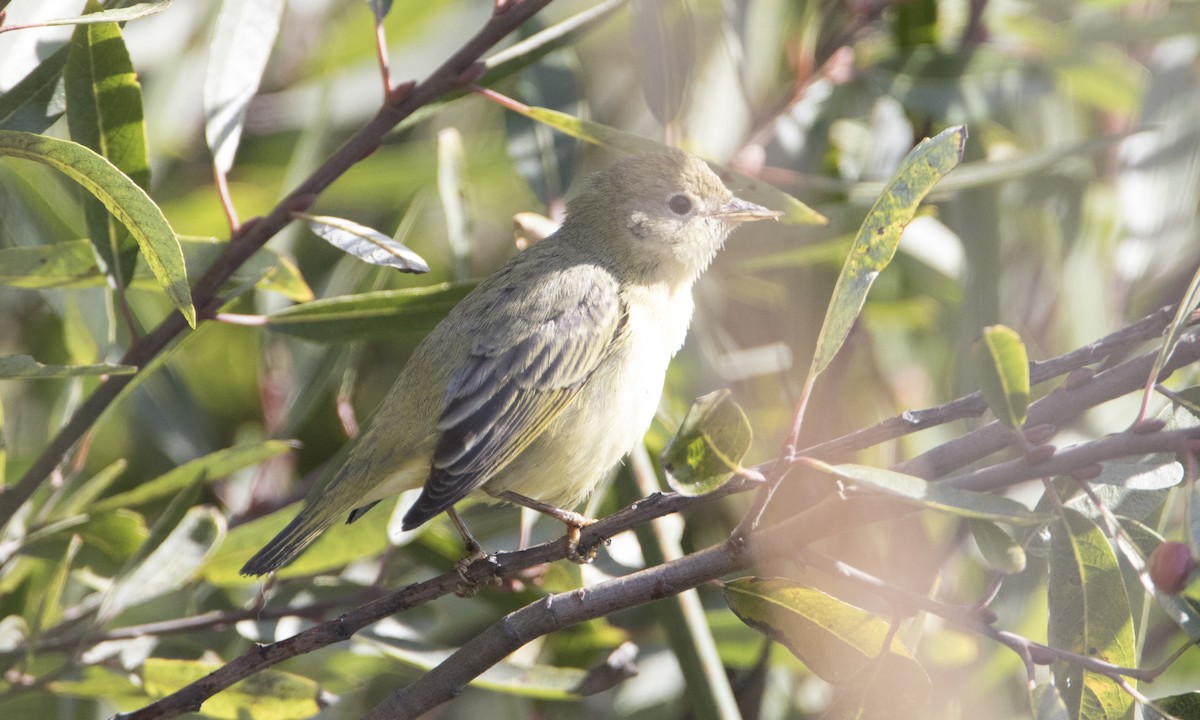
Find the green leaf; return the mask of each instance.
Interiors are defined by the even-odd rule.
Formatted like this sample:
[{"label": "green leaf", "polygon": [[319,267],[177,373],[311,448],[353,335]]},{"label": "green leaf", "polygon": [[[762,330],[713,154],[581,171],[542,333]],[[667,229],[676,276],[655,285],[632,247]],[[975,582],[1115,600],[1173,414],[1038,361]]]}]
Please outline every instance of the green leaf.
[{"label": "green leaf", "polygon": [[6,478],[7,452],[7,447],[5,437],[5,422],[2,398],[0,398],[0,488],[5,487],[7,483]]},{"label": "green leaf", "polygon": [[[586,679],[587,671],[578,668],[516,662],[510,659],[493,665],[470,681],[470,686],[514,696],[548,700],[576,700],[580,696],[572,692]],[[405,666],[425,672],[433,669],[451,656],[456,649],[434,647],[405,638],[394,638],[373,630],[368,630],[358,636]]]},{"label": "green leaf", "polygon": [[199,506],[190,508],[179,522],[153,550],[127,572],[118,577],[106,592],[100,606],[99,621],[104,623],[114,618],[126,609],[143,603],[170,592],[178,592],[181,586],[191,579],[218,547],[224,537],[226,525],[224,517],[212,507]]},{"label": "green leaf", "polygon": [[788,647],[814,674],[839,688],[838,710],[832,717],[884,718],[919,717],[932,689],[927,673],[897,638],[893,637],[887,654],[879,658],[889,635],[889,624],[882,619],[819,591],[781,578],[750,578],[739,578],[724,585],[725,599],[731,610],[747,624]]},{"label": "green leaf", "polygon": [[995,325],[984,328],[982,338],[972,347],[972,360],[985,402],[999,420],[1010,428],[1019,429],[1025,422],[1030,396],[1030,382],[1028,357],[1023,343],[1017,332],[1003,325]]},{"label": "green leaf", "polygon": [[157,13],[165,9],[170,5],[172,0],[154,0],[150,2],[145,2],[83,15],[78,17],[62,18],[40,21],[27,26],[0,26],[0,33],[31,27],[40,27],[74,25],[83,25],[110,22],[125,22]]},{"label": "green leaf", "polygon": [[[1119,666],[1134,667],[1137,661],[1130,604],[1115,554],[1100,528],[1085,516],[1069,508],[1063,508],[1064,520],[1052,528],[1049,575],[1049,642],[1055,647],[1096,658]],[[1068,662],[1056,662],[1053,666],[1055,681],[1072,718],[1133,718],[1134,701],[1111,679]],[[1127,682],[1135,684],[1134,678],[1126,678]]]},{"label": "green leaf", "polygon": [[[241,720],[245,718],[260,718],[272,720],[298,720],[315,716],[321,709],[319,702],[320,688],[316,682],[298,675],[267,668],[205,700],[203,710],[206,717],[227,720]],[[142,685],[149,696],[156,699],[170,694],[222,667],[221,663],[215,662],[149,658],[141,670]]]},{"label": "green leaf", "polygon": [[152,480],[145,482],[130,490],[103,499],[92,504],[91,511],[98,512],[135,506],[174,495],[203,478],[207,482],[217,481],[237,471],[290,452],[294,449],[294,444],[286,441],[272,440],[260,443],[244,444],[220,450],[183,464]]},{"label": "green leaf", "polygon": [[284,0],[223,0],[210,46],[203,93],[203,103],[206,117],[205,136],[218,172],[224,176],[232,166],[243,128],[247,106],[257,92],[279,29],[284,7]]},{"label": "green leaf", "polygon": [[427,287],[367,293],[325,299],[290,307],[267,316],[266,327],[270,330],[312,341],[328,343],[341,343],[365,339],[395,338],[403,333],[428,334],[447,313],[473,289],[474,283],[444,283]]},{"label": "green leaf", "polygon": [[1200,720],[1200,692],[1193,691],[1164,697],[1151,699],[1153,706],[1147,705],[1143,706],[1143,720],[1168,720],[1160,711],[1167,713],[1173,718],[1180,720]]},{"label": "green leaf", "polygon": [[36,631],[51,628],[61,620],[63,616],[62,596],[65,589],[70,569],[81,546],[81,538],[77,535],[73,535],[68,544],[66,551],[62,556],[45,588],[40,601],[40,609],[37,615]]},{"label": "green leaf", "polygon": [[891,495],[926,508],[950,513],[962,517],[988,520],[1021,525],[1045,522],[1050,517],[1029,510],[1022,504],[1009,498],[955,488],[927,481],[921,478],[885,469],[852,464],[832,465],[806,458],[803,463],[819,471],[866,488]]},{"label": "green leaf", "polygon": [[137,513],[122,509],[108,512],[93,512],[78,531],[85,541],[87,548],[95,548],[116,562],[124,562],[136,552],[149,537],[149,531],[142,516]]},{"label": "green leaf", "polygon": [[[653,152],[664,152],[665,146],[653,140],[597,123],[581,119],[547,108],[505,104],[508,108],[578,139],[594,144],[630,153]],[[726,181],[732,180],[736,186],[736,193],[742,198],[785,213],[778,219],[785,223],[810,225],[827,223],[825,217],[789,194],[737,171],[713,165],[714,170]],[[751,192],[744,192],[743,187],[750,188]]]},{"label": "green leaf", "polygon": [[903,230],[912,219],[920,202],[936,183],[961,161],[967,135],[966,126],[955,126],[921,142],[907,155],[864,220],[836,283],[827,313],[818,338],[810,376],[815,376],[825,369],[841,347],[864,303],[868,292],[876,277],[890,262],[895,253]]},{"label": "green leaf", "polygon": [[79,679],[64,680],[60,679],[50,680],[47,684],[47,689],[57,697],[107,701],[116,704],[122,711],[131,710],[145,703],[146,694],[133,680],[128,674],[97,665],[87,665],[79,669]]},{"label": "green leaf", "polygon": [[431,269],[420,256],[401,243],[372,228],[341,218],[329,216],[313,216],[296,212],[297,217],[308,221],[310,229],[317,235],[339,249],[367,263],[393,268],[407,273],[426,273]]},{"label": "green leaf", "polygon": [[[288,565],[274,573],[277,578],[303,577],[343,567],[353,561],[374,556],[388,548],[388,525],[392,511],[397,501],[393,499],[383,502],[351,524],[336,524],[320,536],[309,549]],[[231,531],[219,551],[210,560],[203,570],[203,577],[215,586],[251,585],[262,581],[258,578],[241,576],[238,571],[254,554],[280,532],[301,509],[303,503],[294,503],[268,515],[238,526]]]},{"label": "green leaf", "polygon": [[39,63],[32,71],[6,92],[0,95],[0,130],[40,133],[52,126],[65,111],[66,99],[63,78],[63,69],[67,61],[69,46],[64,45]]},{"label": "green leaf", "polygon": [[48,365],[39,362],[27,355],[15,355],[17,356],[0,357],[0,379],[11,378],[57,378],[105,375],[128,375],[137,372],[137,368],[132,366],[111,364],[106,363],[82,366]]},{"label": "green leaf", "polygon": [[[46,245],[6,248],[0,248],[0,284],[29,289],[57,288],[61,289],[99,287],[105,285],[105,278],[97,261],[95,250],[89,240],[69,240]],[[258,251],[233,274],[232,283],[255,282],[260,289],[277,292],[297,302],[310,302],[314,295],[293,262],[266,247]],[[216,239],[184,236],[179,238],[188,276],[200,276],[225,248],[228,243]],[[157,283],[148,268],[138,265],[129,288],[157,288]]]},{"label": "green leaf", "polygon": [[752,432],[745,414],[738,404],[734,402],[728,389],[722,389],[699,398],[691,406],[678,431],[663,450],[660,459],[671,487],[679,493],[690,496],[701,495],[719,488],[733,473],[741,471],[741,461],[750,447]]},{"label": "green leaf", "polygon": [[62,501],[55,506],[48,517],[52,519],[60,519],[80,514],[85,512],[92,508],[93,502],[118,478],[125,472],[129,462],[122,458],[111,463],[107,466],[84,480],[75,488],[68,485]]},{"label": "green leaf", "polygon": [[180,243],[160,210],[143,190],[104,158],[76,143],[28,133],[0,130],[0,154],[31,160],[57,168],[98,198],[113,215],[133,234],[147,263],[171,300],[184,316],[190,326],[195,327],[195,311],[192,305]]},{"label": "green leaf", "polygon": [[[141,89],[117,22],[78,25],[72,36],[64,76],[67,99],[67,120],[72,139],[102,156],[144,190],[148,187],[149,173]],[[127,229],[113,222],[110,214],[99,200],[89,195],[83,201],[89,235],[115,288],[124,288],[130,283],[137,255],[137,245]],[[85,9],[96,13],[102,7],[94,0],[89,0]]]},{"label": "green leaf", "polygon": [[104,277],[100,270],[92,243],[87,240],[73,240],[46,245],[6,248],[0,249],[0,284],[16,287],[36,289],[47,288],[79,288],[103,285]]},{"label": "green leaf", "polygon": [[976,519],[968,519],[968,525],[979,549],[989,567],[998,572],[1005,574],[1014,574],[1022,572],[1026,566],[1026,555],[1022,546],[1007,532],[991,521]]}]

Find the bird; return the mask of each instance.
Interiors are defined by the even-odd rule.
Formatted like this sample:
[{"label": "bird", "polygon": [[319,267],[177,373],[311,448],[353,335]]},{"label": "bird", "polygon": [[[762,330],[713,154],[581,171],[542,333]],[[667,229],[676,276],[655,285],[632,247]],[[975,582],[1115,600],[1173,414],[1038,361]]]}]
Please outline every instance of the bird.
[{"label": "bird", "polygon": [[401,520],[408,531],[447,511],[464,535],[468,550],[479,551],[452,506],[470,494],[531,507],[565,522],[575,543],[588,518],[565,509],[578,504],[641,441],[658,408],[668,364],[683,344],[694,311],[692,289],[735,228],[747,222],[779,217],[778,213],[736,197],[702,159],[681,150],[626,155],[592,175],[586,187],[567,203],[567,214],[558,231],[521,252],[476,286],[419,344],[333,480],[283,530],[244,565],[242,575],[265,575],[287,564],[342,516],[351,523],[381,500],[421,486],[421,492]]}]

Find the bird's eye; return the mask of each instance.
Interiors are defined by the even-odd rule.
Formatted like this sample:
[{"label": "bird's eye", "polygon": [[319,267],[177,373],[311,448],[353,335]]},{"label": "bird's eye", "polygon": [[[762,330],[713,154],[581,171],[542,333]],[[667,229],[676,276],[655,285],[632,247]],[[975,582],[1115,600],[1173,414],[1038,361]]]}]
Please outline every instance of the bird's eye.
[{"label": "bird's eye", "polygon": [[679,215],[684,215],[691,211],[692,207],[692,200],[685,195],[678,194],[671,197],[668,201],[668,207],[675,213]]}]

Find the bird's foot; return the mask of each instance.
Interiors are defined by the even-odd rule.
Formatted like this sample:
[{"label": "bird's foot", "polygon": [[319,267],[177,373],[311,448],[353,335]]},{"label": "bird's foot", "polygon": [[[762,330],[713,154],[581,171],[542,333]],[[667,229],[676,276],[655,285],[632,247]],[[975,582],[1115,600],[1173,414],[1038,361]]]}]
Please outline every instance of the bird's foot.
[{"label": "bird's foot", "polygon": [[471,572],[471,568],[480,560],[485,560],[492,566],[496,566],[496,559],[494,555],[489,555],[476,544],[469,554],[456,563],[455,570],[460,582],[454,589],[455,595],[464,598],[474,597],[483,587],[490,585],[499,585],[501,581],[499,576],[493,572],[481,579],[476,579]]}]

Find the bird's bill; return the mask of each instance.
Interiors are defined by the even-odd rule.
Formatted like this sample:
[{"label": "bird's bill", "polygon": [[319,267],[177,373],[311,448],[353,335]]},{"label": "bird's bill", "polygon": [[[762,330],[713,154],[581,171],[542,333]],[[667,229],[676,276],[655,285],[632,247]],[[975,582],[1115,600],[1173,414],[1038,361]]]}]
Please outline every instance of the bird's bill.
[{"label": "bird's bill", "polygon": [[775,219],[784,214],[779,211],[774,211],[753,203],[734,197],[714,214],[721,218],[733,222],[745,222],[770,219]]}]

